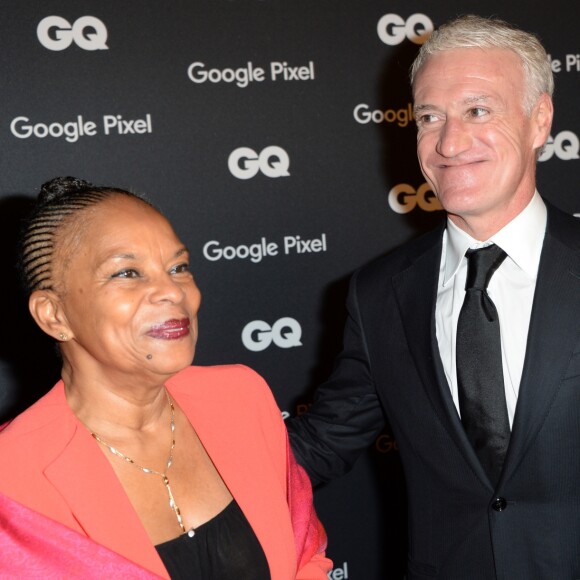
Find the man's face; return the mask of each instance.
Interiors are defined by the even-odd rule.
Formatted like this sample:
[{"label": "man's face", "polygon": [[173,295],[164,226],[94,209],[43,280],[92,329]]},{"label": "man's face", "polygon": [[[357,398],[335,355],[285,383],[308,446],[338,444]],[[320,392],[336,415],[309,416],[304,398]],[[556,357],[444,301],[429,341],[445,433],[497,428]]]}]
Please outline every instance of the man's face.
[{"label": "man's face", "polygon": [[469,48],[443,51],[430,56],[417,75],[414,85],[414,105],[418,128],[418,156],[423,174],[452,220],[471,234],[485,232],[492,235],[522,211],[534,194],[536,150],[543,145],[549,134],[552,111],[551,102],[547,94],[541,97],[529,116],[524,111],[524,75],[519,57],[510,50]]}]

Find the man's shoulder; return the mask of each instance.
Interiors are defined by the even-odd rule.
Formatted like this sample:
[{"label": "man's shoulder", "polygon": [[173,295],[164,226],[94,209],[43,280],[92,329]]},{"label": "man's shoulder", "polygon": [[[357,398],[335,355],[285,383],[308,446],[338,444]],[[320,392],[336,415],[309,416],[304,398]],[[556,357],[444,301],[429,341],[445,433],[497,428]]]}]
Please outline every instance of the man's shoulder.
[{"label": "man's shoulder", "polygon": [[548,210],[548,233],[559,240],[580,252],[580,219],[570,214],[563,211],[552,204],[548,201],[544,200]]},{"label": "man's shoulder", "polygon": [[443,223],[434,229],[422,234],[399,246],[383,256],[376,259],[362,267],[354,274],[358,284],[373,284],[378,281],[394,276],[411,266],[416,261],[429,254],[435,254],[440,257],[441,247],[441,243],[445,224]]}]

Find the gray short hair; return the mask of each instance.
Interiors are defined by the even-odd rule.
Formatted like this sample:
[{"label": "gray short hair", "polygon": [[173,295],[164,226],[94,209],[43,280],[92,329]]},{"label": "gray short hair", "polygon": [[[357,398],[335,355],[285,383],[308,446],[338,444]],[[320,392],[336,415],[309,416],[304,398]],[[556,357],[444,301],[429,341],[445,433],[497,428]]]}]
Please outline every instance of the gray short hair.
[{"label": "gray short hair", "polygon": [[411,85],[413,86],[417,73],[426,63],[431,55],[437,52],[460,48],[497,48],[511,50],[521,59],[524,73],[525,90],[523,107],[528,116],[542,94],[546,93],[552,97],[554,89],[554,80],[549,59],[545,49],[536,35],[521,30],[502,20],[471,15],[466,15],[457,18],[439,27],[422,47],[412,65],[410,72]]}]

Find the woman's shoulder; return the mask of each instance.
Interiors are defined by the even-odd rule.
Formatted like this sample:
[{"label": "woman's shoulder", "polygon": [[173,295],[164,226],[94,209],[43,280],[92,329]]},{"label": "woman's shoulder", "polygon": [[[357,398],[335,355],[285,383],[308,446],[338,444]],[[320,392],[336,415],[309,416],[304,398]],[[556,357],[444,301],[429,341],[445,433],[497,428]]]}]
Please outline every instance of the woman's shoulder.
[{"label": "woman's shoulder", "polygon": [[46,437],[42,433],[53,426],[62,427],[65,417],[72,414],[66,404],[62,382],[59,382],[45,395],[5,425],[0,432],[0,448],[11,440],[22,438],[27,441],[34,441],[36,433],[40,437]]},{"label": "woman's shoulder", "polygon": [[242,364],[232,364],[230,365],[200,366],[191,366],[186,368],[173,377],[167,383],[175,388],[187,391],[198,390],[204,391],[221,390],[229,391],[231,395],[249,393],[271,393],[266,382],[256,371]]},{"label": "woman's shoulder", "polygon": [[0,456],[11,468],[2,472],[0,479],[0,492],[31,507],[38,501],[40,505],[33,509],[38,509],[47,494],[51,494],[52,500],[56,497],[50,487],[46,485],[44,469],[56,460],[70,441],[76,431],[75,418],[66,403],[63,389],[57,384],[51,391],[14,419],[0,432]]},{"label": "woman's shoulder", "polygon": [[196,365],[192,365],[187,367],[175,375],[172,380],[182,377],[195,377],[214,378],[217,380],[224,377],[229,377],[236,376],[263,380],[259,373],[244,364],[224,364],[222,365],[210,365],[206,366]]},{"label": "woman's shoulder", "polygon": [[182,402],[189,401],[190,406],[202,406],[213,409],[219,409],[221,413],[226,413],[230,410],[243,409],[249,414],[264,416],[282,417],[273,395],[265,380],[255,371],[244,365],[234,365],[202,366],[192,366],[183,370],[167,382],[168,389]]}]

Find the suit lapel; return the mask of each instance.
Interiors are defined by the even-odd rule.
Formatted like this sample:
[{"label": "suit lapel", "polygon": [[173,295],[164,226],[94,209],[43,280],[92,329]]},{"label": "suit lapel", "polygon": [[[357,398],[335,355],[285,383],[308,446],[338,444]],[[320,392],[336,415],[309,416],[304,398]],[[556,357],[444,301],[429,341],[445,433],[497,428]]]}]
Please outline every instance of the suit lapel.
[{"label": "suit lapel", "polygon": [[[445,392],[446,380],[442,385],[438,371],[440,360],[438,349],[434,348],[436,344],[435,335],[435,321],[434,317],[441,246],[440,240],[413,262],[411,266],[393,277],[393,283],[409,347],[423,384],[432,403],[439,413],[443,412],[447,413],[447,398]],[[438,378],[436,386],[432,383],[434,375]]]},{"label": "suit lapel", "polygon": [[437,234],[427,238],[431,242],[429,247],[405,270],[394,276],[393,282],[409,347],[424,388],[437,416],[468,463],[484,484],[490,488],[490,482],[473,449],[467,438],[456,409],[441,361],[436,334],[435,314],[442,245],[442,228]]},{"label": "suit lapel", "polygon": [[577,252],[548,231],[543,247],[528,336],[526,355],[510,443],[503,476],[507,478],[517,467],[532,442],[542,427],[560,387],[561,382],[580,335],[578,316],[580,309],[580,256]]}]

